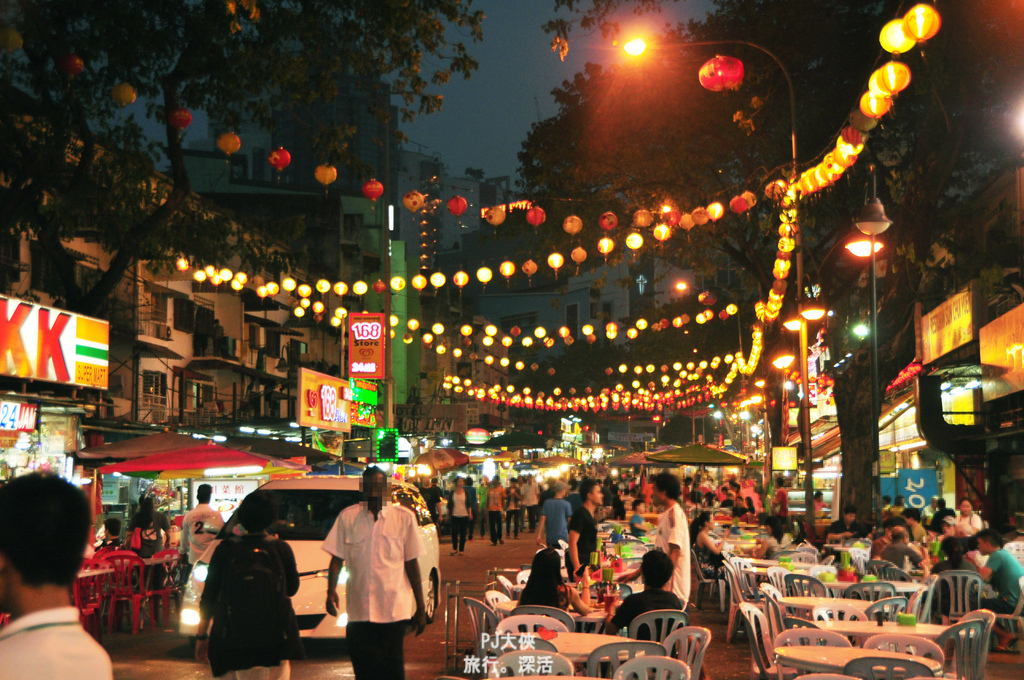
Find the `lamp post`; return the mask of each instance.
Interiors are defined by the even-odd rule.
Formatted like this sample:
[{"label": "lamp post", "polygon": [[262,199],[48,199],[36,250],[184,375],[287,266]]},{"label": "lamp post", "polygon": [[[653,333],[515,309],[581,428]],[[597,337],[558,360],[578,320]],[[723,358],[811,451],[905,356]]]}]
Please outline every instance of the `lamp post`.
[{"label": "lamp post", "polygon": [[[807,341],[806,323],[800,331],[800,376],[802,396],[800,403],[799,427],[806,468],[805,493],[805,508],[813,508],[813,490],[809,390],[809,383],[807,361]],[[718,40],[680,43],[684,47],[735,45],[742,45],[758,50],[772,59],[784,75],[788,88],[790,108],[791,140],[791,157],[790,180],[795,179],[797,172],[797,146],[795,92],[791,76],[779,58],[769,50],[758,44],[742,40]],[[798,205],[795,201],[793,205],[794,247],[796,276],[798,287],[798,311],[803,313],[803,264],[802,231],[799,225]],[[646,45],[642,39],[634,39],[624,44],[624,51],[633,56],[638,56],[645,51]],[[810,533],[814,531],[813,520],[808,523]]]},{"label": "lamp post", "polygon": [[877,181],[874,174],[874,166],[870,166],[873,183],[873,197],[866,202],[855,221],[858,230],[869,237],[871,306],[870,312],[871,358],[871,421],[875,479],[877,480],[875,510],[876,526],[880,526],[882,521],[880,450],[879,452],[879,425],[880,405],[878,359],[877,288],[876,255],[876,237],[886,231],[893,222],[885,216],[884,206],[877,197]]}]

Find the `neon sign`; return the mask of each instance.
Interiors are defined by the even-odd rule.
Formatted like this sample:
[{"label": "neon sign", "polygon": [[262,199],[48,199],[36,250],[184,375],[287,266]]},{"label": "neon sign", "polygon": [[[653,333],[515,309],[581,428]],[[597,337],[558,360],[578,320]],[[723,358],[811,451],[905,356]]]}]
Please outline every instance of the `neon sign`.
[{"label": "neon sign", "polygon": [[385,332],[384,315],[377,313],[354,313],[349,315],[349,375],[353,378],[383,379],[385,375],[384,369],[385,347]]}]

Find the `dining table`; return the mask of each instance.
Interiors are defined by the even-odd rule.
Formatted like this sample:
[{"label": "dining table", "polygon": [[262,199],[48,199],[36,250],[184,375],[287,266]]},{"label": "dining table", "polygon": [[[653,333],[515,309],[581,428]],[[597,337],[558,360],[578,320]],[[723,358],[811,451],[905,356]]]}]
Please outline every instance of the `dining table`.
[{"label": "dining table", "polygon": [[553,644],[558,652],[569,659],[574,663],[584,662],[595,649],[606,644],[626,641],[623,637],[616,635],[609,635],[593,633],[564,633],[558,632],[547,641]]},{"label": "dining table", "polygon": [[788,609],[800,611],[801,615],[805,613],[809,615],[816,605],[825,605],[844,604],[863,612],[866,607],[870,606],[871,602],[863,600],[857,600],[841,598],[819,597],[787,596],[779,600],[780,605]]},{"label": "dining table", "polygon": [[[880,583],[891,583],[895,588],[898,596],[909,596],[928,587],[924,584],[915,582],[891,581],[877,581]],[[830,582],[823,582],[826,588],[832,592],[837,593],[844,593],[848,588],[856,583],[851,581],[837,581]]]},{"label": "dining table", "polygon": [[913,661],[923,664],[937,677],[943,673],[943,663],[927,657],[877,650],[867,650],[855,647],[811,646],[791,646],[774,648],[776,662],[781,665],[809,673],[842,673],[850,661],[861,658],[888,658]]},{"label": "dining table", "polygon": [[[568,612],[576,624],[577,631],[586,633],[599,631],[603,626],[606,616],[606,611],[604,607],[595,607],[586,615],[573,611]],[[511,615],[514,609],[520,605],[517,601],[497,602],[493,608],[500,618],[504,618]]]},{"label": "dining table", "polygon": [[77,576],[79,578],[86,578],[96,576],[104,576],[114,574],[115,570],[113,567],[106,566],[102,567],[80,569]]},{"label": "dining table", "polygon": [[818,622],[819,627],[824,630],[832,631],[848,637],[863,639],[880,633],[895,634],[906,634],[933,640],[937,638],[950,627],[945,625],[920,623],[911,626],[899,624],[895,622],[883,622],[880,627],[875,621],[845,621],[838,621]]}]

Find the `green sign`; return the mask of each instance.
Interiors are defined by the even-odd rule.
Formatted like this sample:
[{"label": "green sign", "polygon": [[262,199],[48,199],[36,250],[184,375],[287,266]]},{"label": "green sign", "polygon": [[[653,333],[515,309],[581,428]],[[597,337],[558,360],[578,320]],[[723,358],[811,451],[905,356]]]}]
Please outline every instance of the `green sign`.
[{"label": "green sign", "polygon": [[377,445],[377,451],[376,460],[382,462],[398,463],[398,429],[394,428],[382,428],[377,431],[376,441]]},{"label": "green sign", "polygon": [[349,384],[352,394],[352,401],[373,406],[378,406],[378,394],[376,384],[364,380],[349,378]]}]

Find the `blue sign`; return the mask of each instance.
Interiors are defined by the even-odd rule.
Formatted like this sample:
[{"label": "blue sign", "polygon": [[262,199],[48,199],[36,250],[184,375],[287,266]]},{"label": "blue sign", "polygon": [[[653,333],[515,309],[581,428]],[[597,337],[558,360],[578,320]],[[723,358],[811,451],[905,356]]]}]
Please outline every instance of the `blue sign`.
[{"label": "blue sign", "polygon": [[931,497],[939,495],[936,469],[899,469],[897,479],[897,494],[904,496],[906,507],[922,509],[929,505]]}]

